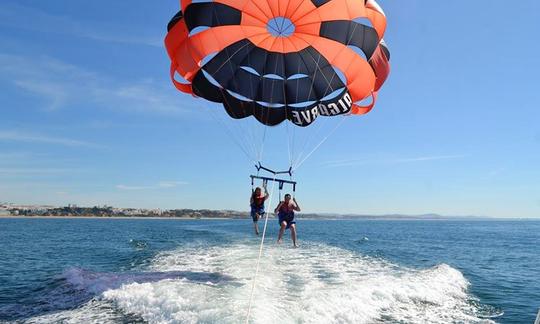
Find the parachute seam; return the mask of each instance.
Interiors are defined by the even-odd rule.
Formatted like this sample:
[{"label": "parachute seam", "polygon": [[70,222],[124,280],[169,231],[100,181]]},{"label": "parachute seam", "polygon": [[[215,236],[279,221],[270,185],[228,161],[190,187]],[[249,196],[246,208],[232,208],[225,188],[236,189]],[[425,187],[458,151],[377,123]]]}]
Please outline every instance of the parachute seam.
[{"label": "parachute seam", "polygon": [[[285,17],[285,15],[287,12],[290,5],[290,1],[287,1],[287,4],[284,12],[283,17]],[[284,18],[282,21],[281,28],[282,30],[286,30],[284,29],[283,28],[285,22]],[[279,1],[278,4],[279,6]],[[290,20],[289,17],[288,19]]]},{"label": "parachute seam", "polygon": [[[284,79],[283,94],[285,106],[285,119],[284,121],[286,125],[287,140],[287,144],[289,160],[289,166],[292,167],[292,163],[291,146],[289,136],[289,128],[288,115],[287,94],[286,92],[288,79],[286,78]],[[285,56],[286,55],[282,54],[282,60],[283,72],[285,76],[287,76],[285,62]],[[288,42],[288,38],[286,38],[287,40]]]},{"label": "parachute seam", "polygon": [[[259,9],[262,14],[269,20],[272,18],[270,17],[266,14],[265,10],[264,10],[259,6],[258,6],[256,1],[251,1],[252,4]],[[268,2],[267,3],[269,6]]]}]

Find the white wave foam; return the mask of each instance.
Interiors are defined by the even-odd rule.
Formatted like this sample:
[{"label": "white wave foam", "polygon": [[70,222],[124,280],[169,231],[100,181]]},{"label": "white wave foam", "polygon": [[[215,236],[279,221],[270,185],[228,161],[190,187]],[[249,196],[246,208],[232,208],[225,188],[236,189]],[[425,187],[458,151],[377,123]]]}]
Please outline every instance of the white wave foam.
[{"label": "white wave foam", "polygon": [[[480,311],[467,291],[469,283],[459,271],[445,264],[422,270],[404,268],[385,261],[359,255],[349,251],[324,245],[305,244],[299,249],[292,249],[282,246],[270,245],[265,249],[254,297],[251,323],[364,323],[383,322],[432,323],[462,322],[467,323],[494,323],[489,320],[478,318]],[[150,266],[152,271],[183,271],[223,273],[236,279],[232,282],[226,281],[213,285],[206,285],[187,279],[167,279],[155,282],[124,284],[120,288],[104,291],[103,297],[128,313],[139,315],[150,323],[239,323],[244,321],[258,249],[255,245],[238,244],[226,246],[192,246],[158,255]]]},{"label": "white wave foam", "polygon": [[122,323],[126,322],[126,316],[124,313],[120,312],[107,301],[93,300],[74,310],[70,310],[52,313],[27,319],[20,322],[27,324],[45,324],[54,323],[73,324],[86,323],[90,324],[115,323]]}]

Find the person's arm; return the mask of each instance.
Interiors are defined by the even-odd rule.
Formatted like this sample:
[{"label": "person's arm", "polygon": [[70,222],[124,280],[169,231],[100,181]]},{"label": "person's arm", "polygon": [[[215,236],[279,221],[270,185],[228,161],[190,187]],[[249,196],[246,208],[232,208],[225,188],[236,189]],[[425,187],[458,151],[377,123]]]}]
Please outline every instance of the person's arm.
[{"label": "person's arm", "polygon": [[293,209],[296,211],[300,212],[301,210],[299,205],[295,199],[294,197],[293,199],[295,206]]},{"label": "person's arm", "polygon": [[280,202],[276,208],[275,207],[274,213],[278,213],[278,212],[281,207],[283,203],[284,202]]}]

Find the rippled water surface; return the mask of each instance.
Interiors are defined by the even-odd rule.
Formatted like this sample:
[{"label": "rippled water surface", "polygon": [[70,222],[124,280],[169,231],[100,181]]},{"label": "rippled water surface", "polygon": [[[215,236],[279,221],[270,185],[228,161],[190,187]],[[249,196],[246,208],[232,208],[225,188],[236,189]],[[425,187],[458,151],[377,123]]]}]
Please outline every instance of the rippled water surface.
[{"label": "rippled water surface", "polygon": [[[283,245],[276,245],[277,223],[271,218],[256,284],[251,319],[254,323],[533,323],[540,301],[540,221],[328,221],[298,220],[300,248],[293,250],[288,236]],[[239,323],[245,320],[261,237],[253,236],[250,220],[67,219],[0,219],[0,322],[47,323],[128,323]]]}]

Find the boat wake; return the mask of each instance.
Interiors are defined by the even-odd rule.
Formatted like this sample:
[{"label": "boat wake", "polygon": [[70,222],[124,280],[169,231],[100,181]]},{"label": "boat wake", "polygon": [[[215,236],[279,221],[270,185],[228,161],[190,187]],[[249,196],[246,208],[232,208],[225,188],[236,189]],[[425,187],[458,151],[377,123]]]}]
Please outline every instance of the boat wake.
[{"label": "boat wake", "polygon": [[[493,318],[501,315],[499,311],[481,303],[468,292],[469,283],[460,271],[445,264],[425,269],[413,269],[324,244],[306,243],[298,250],[276,245],[266,247],[257,279],[251,316],[252,323],[372,323],[395,322],[418,323],[494,323]],[[258,249],[257,245],[237,243],[224,246],[212,246],[197,244],[158,254],[142,272],[117,274],[89,272],[81,269],[70,269],[64,275],[65,280],[75,289],[90,297],[74,309],[60,311],[26,319],[26,323],[79,322],[93,321],[105,322],[192,323],[235,323],[244,322]]]}]

